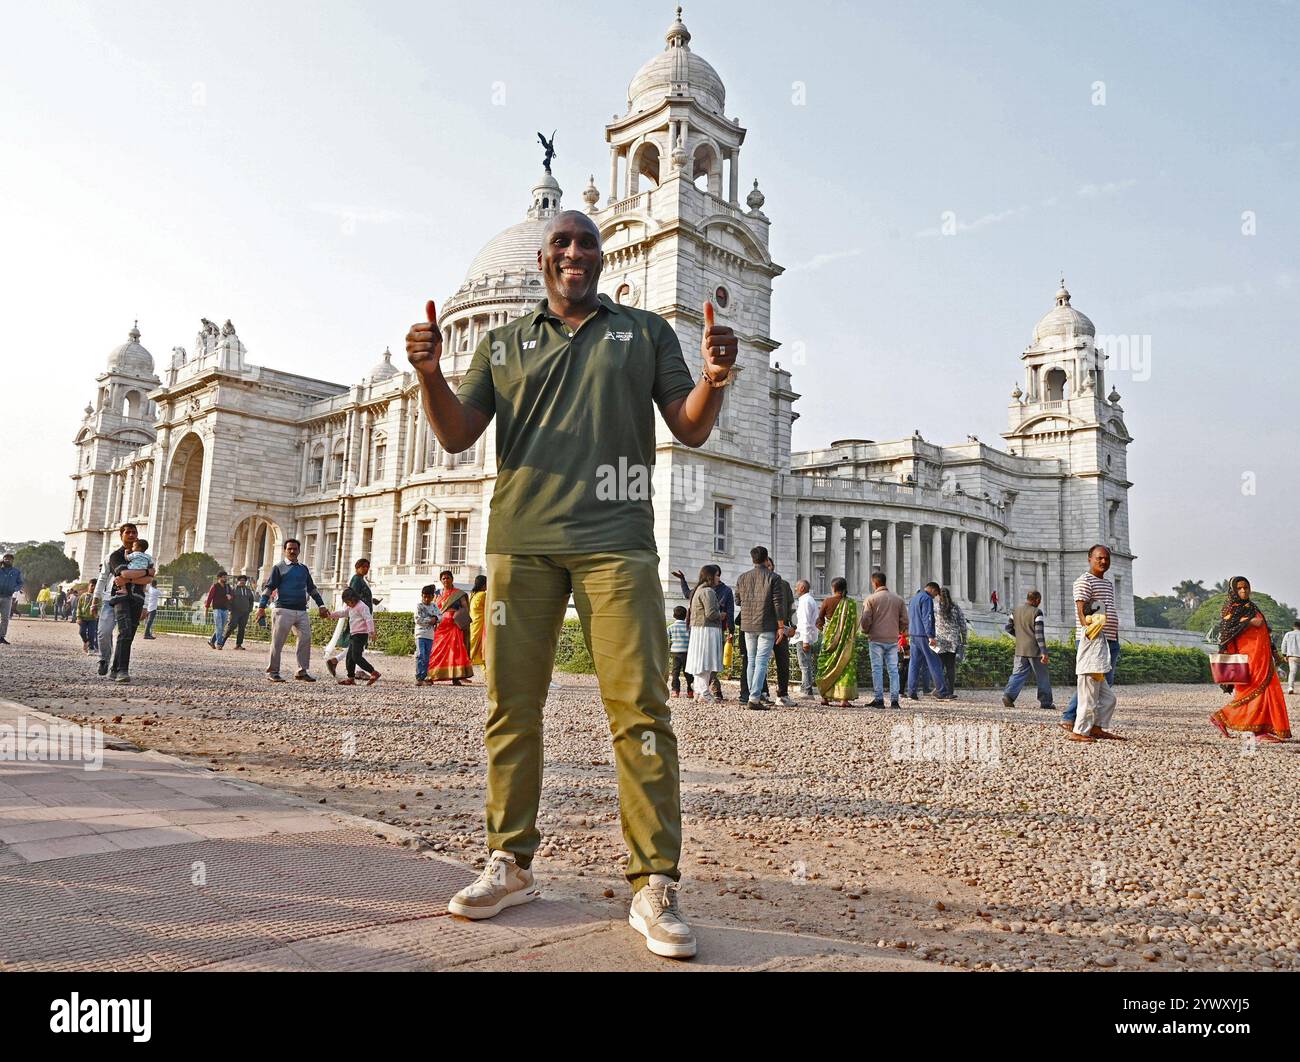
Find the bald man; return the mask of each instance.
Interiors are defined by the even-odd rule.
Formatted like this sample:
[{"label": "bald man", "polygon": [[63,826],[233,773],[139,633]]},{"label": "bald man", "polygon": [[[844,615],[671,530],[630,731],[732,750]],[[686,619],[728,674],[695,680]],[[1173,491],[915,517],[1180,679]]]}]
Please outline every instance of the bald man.
[{"label": "bald man", "polygon": [[629,920],[654,954],[684,959],[696,954],[695,935],[678,908],[681,820],[677,748],[668,706],[665,613],[649,488],[655,455],[655,407],[680,443],[702,446],[714,426],[738,350],[733,330],[714,324],[712,304],[703,305],[702,372],[697,380],[688,368],[672,326],[656,314],[615,303],[596,291],[603,264],[600,233],[588,215],[569,210],[555,215],[545,227],[536,259],[548,293],[530,312],[486,333],[455,393],[441,373],[442,339],[433,302],[407,336],[407,354],[420,379],[424,412],[444,450],[455,453],[472,447],[495,416],[498,463],[486,544],[488,575],[485,640],[488,711],[486,728],[488,864],[478,880],[452,898],[448,910],[466,918],[487,918],[538,895],[530,866],[541,837],[536,826],[542,780],[542,716],[567,603],[571,594],[595,665],[613,739],[632,898]]}]

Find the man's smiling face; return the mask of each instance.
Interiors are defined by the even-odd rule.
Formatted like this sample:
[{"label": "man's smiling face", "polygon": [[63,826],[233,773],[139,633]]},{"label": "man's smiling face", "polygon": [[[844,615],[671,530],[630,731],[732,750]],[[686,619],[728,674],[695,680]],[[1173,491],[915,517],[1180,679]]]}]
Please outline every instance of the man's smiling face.
[{"label": "man's smiling face", "polygon": [[538,264],[543,274],[548,293],[556,302],[580,304],[593,300],[603,264],[599,234],[592,220],[578,211],[564,211],[551,220],[543,232],[543,244],[538,253]]}]

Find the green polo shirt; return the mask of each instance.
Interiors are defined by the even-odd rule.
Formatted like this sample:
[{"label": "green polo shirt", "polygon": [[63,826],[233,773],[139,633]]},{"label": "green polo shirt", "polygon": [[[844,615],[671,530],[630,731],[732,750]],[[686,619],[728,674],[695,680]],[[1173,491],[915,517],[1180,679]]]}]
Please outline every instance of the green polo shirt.
[{"label": "green polo shirt", "polygon": [[655,549],[650,482],[655,456],[654,402],[661,408],[687,395],[695,386],[674,331],[664,319],[653,313],[620,305],[601,294],[598,308],[573,332],[540,301],[531,312],[485,334],[458,388],[458,398],[497,419],[497,472],[486,546],[487,553],[536,554]]}]

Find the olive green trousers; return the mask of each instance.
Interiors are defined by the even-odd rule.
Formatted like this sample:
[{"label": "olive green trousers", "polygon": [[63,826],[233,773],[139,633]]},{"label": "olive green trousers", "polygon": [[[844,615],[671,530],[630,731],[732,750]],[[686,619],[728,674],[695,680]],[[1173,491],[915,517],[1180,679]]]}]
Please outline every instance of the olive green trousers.
[{"label": "olive green trousers", "polygon": [[666,625],[658,555],[651,549],[591,554],[539,555],[490,554],[487,558],[488,577],[485,624],[488,717],[486,726],[487,774],[486,824],[488,848],[512,853],[521,867],[528,867],[541,839],[536,825],[542,785],[543,757],[543,713],[568,600],[571,592],[607,714],[617,771],[622,829],[629,853],[626,876],[636,892],[656,873],[677,879],[681,840],[680,788],[677,748],[668,706]]}]

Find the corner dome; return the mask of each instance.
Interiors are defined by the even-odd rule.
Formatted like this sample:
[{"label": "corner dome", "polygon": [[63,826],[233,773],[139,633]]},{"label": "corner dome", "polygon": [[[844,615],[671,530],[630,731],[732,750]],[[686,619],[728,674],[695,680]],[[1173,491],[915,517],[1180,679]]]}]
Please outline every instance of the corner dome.
[{"label": "corner dome", "polygon": [[1038,321],[1034,329],[1033,342],[1038,345],[1051,337],[1095,337],[1095,326],[1087,316],[1070,305],[1070,295],[1062,278],[1060,290],[1056,293],[1056,305]]},{"label": "corner dome", "polygon": [[127,375],[149,377],[154,376],[154,364],[152,356],[139,342],[140,334],[137,320],[128,334],[128,341],[110,352],[108,358],[108,371]]},{"label": "corner dome", "polygon": [[725,112],[725,87],[716,70],[704,59],[690,50],[691,35],[681,20],[682,8],[677,6],[675,20],[667,32],[665,50],[646,62],[633,77],[628,89],[629,113],[655,108],[667,96],[692,96],[706,109],[721,115]]},{"label": "corner dome", "polygon": [[366,377],[367,381],[371,383],[376,383],[399,375],[399,370],[392,364],[390,348],[386,348],[382,358],[369,372]]}]

